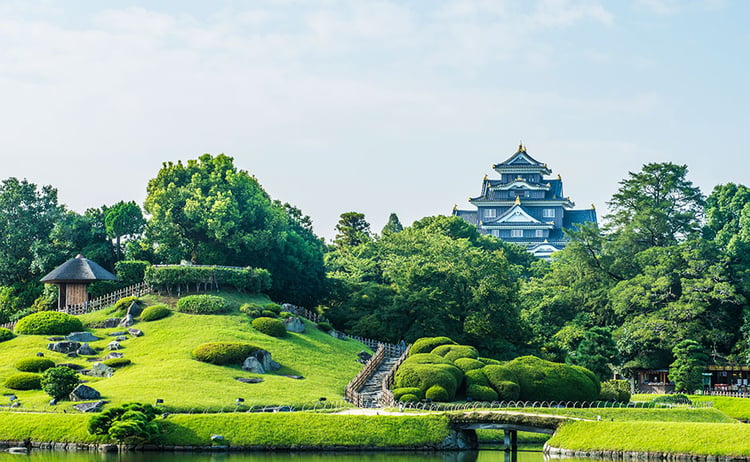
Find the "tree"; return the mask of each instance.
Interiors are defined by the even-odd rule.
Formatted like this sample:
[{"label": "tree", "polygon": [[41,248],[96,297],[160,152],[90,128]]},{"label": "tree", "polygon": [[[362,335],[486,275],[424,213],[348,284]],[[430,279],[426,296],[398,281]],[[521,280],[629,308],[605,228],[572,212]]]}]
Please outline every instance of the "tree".
[{"label": "tree", "polygon": [[213,156],[206,154],[185,164],[165,163],[156,178],[149,181],[145,209],[152,216],[146,227],[144,247],[155,248],[155,257],[158,262],[176,263],[185,258],[197,264],[216,264],[234,266],[254,266],[268,269],[272,274],[272,288],[269,294],[293,303],[314,306],[326,290],[323,262],[323,242],[312,233],[309,218],[293,207],[272,200],[254,177],[234,166],[232,158],[224,155]]},{"label": "tree", "polygon": [[115,245],[117,260],[121,260],[123,255],[121,244],[121,237],[126,236],[135,236],[139,234],[143,231],[146,222],[139,206],[133,201],[127,202],[121,201],[110,207],[104,209],[104,222],[108,236],[116,241]]},{"label": "tree", "polygon": [[372,239],[372,233],[370,229],[370,225],[365,219],[365,215],[357,212],[348,212],[340,214],[340,219],[335,228],[337,233],[334,239],[334,245],[336,248],[351,247],[355,247]]},{"label": "tree", "polygon": [[585,332],[584,336],[574,354],[571,355],[570,360],[573,364],[582,366],[592,371],[599,377],[600,381],[606,380],[612,376],[612,370],[609,365],[616,363],[617,350],[610,329],[603,327],[594,327]]},{"label": "tree", "polygon": [[644,165],[641,171],[637,173],[629,172],[629,178],[622,180],[619,189],[608,204],[613,212],[604,218],[609,220],[609,229],[626,234],[637,249],[675,244],[695,235],[699,229],[704,200],[699,188],[694,186],[686,177],[688,169],[686,165],[676,165],[672,163],[652,163]]},{"label": "tree", "polygon": [[42,376],[41,383],[42,390],[53,398],[58,400],[66,398],[76,388],[79,383],[78,375],[74,370],[66,366],[58,366],[45,370]]},{"label": "tree", "polygon": [[391,213],[389,217],[388,221],[381,232],[383,236],[399,232],[403,230],[403,227],[396,213]]},{"label": "tree", "polygon": [[690,393],[702,388],[702,372],[704,372],[707,364],[707,358],[700,344],[693,340],[687,339],[676,344],[672,351],[675,358],[674,362],[670,366],[669,375],[669,379],[675,383],[675,391]]}]

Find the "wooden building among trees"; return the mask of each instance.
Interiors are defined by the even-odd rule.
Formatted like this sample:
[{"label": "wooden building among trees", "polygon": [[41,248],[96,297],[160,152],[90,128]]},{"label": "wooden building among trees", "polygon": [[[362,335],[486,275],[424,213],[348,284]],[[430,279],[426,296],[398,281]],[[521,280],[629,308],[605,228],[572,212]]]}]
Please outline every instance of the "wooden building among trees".
[{"label": "wooden building among trees", "polygon": [[95,262],[85,258],[83,255],[79,254],[74,258],[67,261],[62,264],[41,279],[43,283],[57,285],[59,290],[58,301],[58,310],[73,305],[88,303],[88,285],[96,281],[105,280],[117,280],[116,276],[105,269]]}]

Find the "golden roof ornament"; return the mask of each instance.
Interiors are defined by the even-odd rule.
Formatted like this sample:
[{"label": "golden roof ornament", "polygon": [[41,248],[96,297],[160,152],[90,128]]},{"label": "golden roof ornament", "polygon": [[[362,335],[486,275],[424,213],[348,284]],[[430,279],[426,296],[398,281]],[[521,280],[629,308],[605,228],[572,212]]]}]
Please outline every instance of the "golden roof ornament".
[{"label": "golden roof ornament", "polygon": [[592,202],[591,207],[592,208],[590,209],[595,210],[595,206]]},{"label": "golden roof ornament", "polygon": [[457,204],[454,204],[453,209],[453,211],[456,211],[457,209]]},{"label": "golden roof ornament", "polygon": [[519,141],[518,151],[516,152],[523,152],[523,146],[521,141]]},{"label": "golden roof ornament", "polygon": [[516,196],[515,205],[521,205],[520,196]]},{"label": "golden roof ornament", "polygon": [[560,180],[561,180],[561,176],[562,175],[558,174],[557,179]]},{"label": "golden roof ornament", "polygon": [[488,176],[486,173],[483,179],[485,181],[487,181],[488,177]]}]

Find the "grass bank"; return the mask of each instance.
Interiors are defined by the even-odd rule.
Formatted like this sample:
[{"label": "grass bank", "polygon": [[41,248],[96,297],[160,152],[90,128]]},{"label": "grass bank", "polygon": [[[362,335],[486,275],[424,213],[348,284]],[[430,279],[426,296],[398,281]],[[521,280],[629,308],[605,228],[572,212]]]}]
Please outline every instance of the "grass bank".
[{"label": "grass bank", "polygon": [[[448,435],[448,418],[440,415],[420,416],[378,416],[340,415],[316,413],[235,413],[231,414],[172,414],[165,420],[158,420],[164,431],[155,443],[163,445],[192,446],[212,445],[211,436],[216,434],[224,436],[229,445],[236,446],[256,446],[269,448],[313,447],[379,447],[386,448],[434,446],[441,444]],[[41,442],[90,443],[112,443],[105,438],[88,434],[86,427],[90,415],[44,414],[9,412],[0,412],[0,440],[29,440]]]},{"label": "grass bank", "polygon": [[[746,422],[750,422],[750,398],[745,398],[718,396],[696,395],[688,395],[693,402],[712,402],[714,408],[722,412],[731,418],[741,420]],[[664,395],[638,394],[632,397],[632,401],[650,401],[659,396]]]},{"label": "grass bank", "polygon": [[593,422],[577,421],[564,424],[548,442],[549,446],[579,451],[627,451],[726,456],[750,456],[750,426],[739,424],[704,423],[684,422]]}]

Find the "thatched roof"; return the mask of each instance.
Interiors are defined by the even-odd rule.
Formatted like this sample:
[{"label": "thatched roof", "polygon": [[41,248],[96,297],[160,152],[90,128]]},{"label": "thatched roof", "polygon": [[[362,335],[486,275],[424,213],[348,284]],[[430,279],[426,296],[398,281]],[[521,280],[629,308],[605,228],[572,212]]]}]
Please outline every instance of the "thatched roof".
[{"label": "thatched roof", "polygon": [[41,279],[41,282],[48,283],[73,283],[78,282],[82,283],[93,282],[99,280],[117,280],[116,276],[111,273],[96,263],[86,258],[79,254],[76,258],[66,261]]}]

